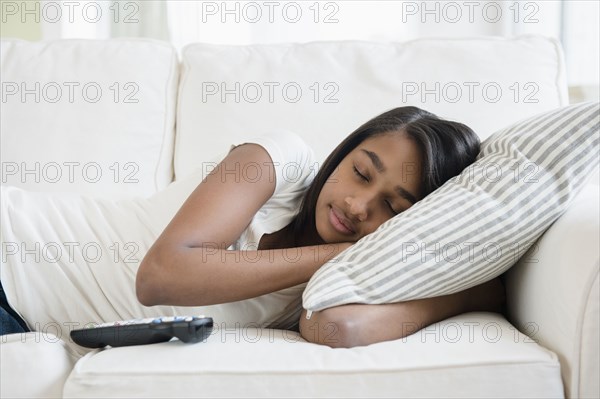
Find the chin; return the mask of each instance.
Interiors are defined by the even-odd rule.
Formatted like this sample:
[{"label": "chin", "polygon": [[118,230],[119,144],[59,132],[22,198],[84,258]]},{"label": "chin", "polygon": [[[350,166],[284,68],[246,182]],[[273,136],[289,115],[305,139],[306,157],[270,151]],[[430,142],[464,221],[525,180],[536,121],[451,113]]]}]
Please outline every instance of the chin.
[{"label": "chin", "polygon": [[343,242],[348,241],[348,239],[344,239],[344,237],[342,237],[334,232],[333,232],[329,234],[319,234],[319,235],[325,244],[334,244]]}]

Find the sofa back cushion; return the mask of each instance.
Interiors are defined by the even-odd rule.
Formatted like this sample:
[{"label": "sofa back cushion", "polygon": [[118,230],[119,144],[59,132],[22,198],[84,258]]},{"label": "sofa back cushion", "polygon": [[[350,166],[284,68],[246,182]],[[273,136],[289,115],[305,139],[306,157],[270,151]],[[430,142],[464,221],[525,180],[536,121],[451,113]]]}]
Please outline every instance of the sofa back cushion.
[{"label": "sofa back cushion", "polygon": [[446,118],[458,120],[470,126],[484,139],[504,126],[532,115],[568,104],[563,58],[559,45],[551,39],[533,36],[525,36],[512,39],[494,38],[452,39],[424,39],[400,43],[375,43],[354,41],[242,46],[199,44],[188,45],[182,52],[182,78],[179,94],[174,168],[176,179],[183,178],[216,154],[225,152],[229,143],[269,130],[290,129],[300,134],[314,150],[319,162],[346,136],[366,120],[389,109],[404,105],[416,105]]},{"label": "sofa back cushion", "polygon": [[177,55],[173,48],[157,41],[136,39],[119,39],[110,41],[68,40],[41,42],[30,42],[19,40],[3,40],[1,45],[2,107],[1,129],[2,183],[36,191],[68,191],[113,198],[148,196],[167,186],[172,179],[172,157],[176,95],[178,80]]}]

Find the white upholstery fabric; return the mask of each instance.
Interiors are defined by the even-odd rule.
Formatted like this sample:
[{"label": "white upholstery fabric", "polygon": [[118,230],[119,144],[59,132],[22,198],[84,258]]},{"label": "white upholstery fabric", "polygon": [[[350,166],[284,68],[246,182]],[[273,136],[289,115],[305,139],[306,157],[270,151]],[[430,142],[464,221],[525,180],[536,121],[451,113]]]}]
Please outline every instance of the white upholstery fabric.
[{"label": "white upholstery fabric", "polygon": [[18,40],[4,40],[1,45],[2,107],[1,132],[2,183],[37,191],[70,191],[110,198],[148,196],[167,186],[172,180],[172,160],[178,69],[176,52],[170,45],[151,40],[121,39],[109,41],[71,40],[44,42],[29,42]]},{"label": "white upholstery fabric", "polygon": [[598,277],[599,273],[600,251],[598,244],[600,240],[600,193],[597,185],[589,184],[580,193],[569,208],[545,233],[541,238],[506,275],[507,294],[510,319],[521,331],[533,335],[538,342],[558,354],[567,397],[576,398],[600,398],[599,374],[600,355],[599,290]]},{"label": "white upholstery fabric", "polygon": [[78,362],[65,385],[65,398],[89,398],[112,397],[116,391],[121,398],[180,397],[379,397],[455,397],[459,398],[506,397],[562,397],[563,388],[559,377],[560,367],[556,356],[516,330],[500,316],[490,313],[469,313],[435,324],[404,339],[349,349],[338,349],[307,343],[295,333],[278,330],[244,329],[215,330],[205,342],[189,345],[176,341],[142,347],[113,348],[92,352]]},{"label": "white upholstery fabric", "polygon": [[[561,49],[555,41],[539,37],[521,37],[513,39],[489,38],[461,39],[424,39],[401,43],[337,42],[240,46],[193,44],[183,49],[182,60],[183,66],[178,105],[175,168],[176,179],[182,178],[215,153],[223,152],[230,143],[266,130],[291,129],[301,135],[314,150],[319,162],[345,137],[362,123],[386,110],[403,105],[416,105],[446,118],[455,119],[472,127],[483,140],[495,131],[521,119],[567,104],[566,84]],[[499,86],[501,94],[495,94]]]},{"label": "white upholstery fabric", "polygon": [[73,367],[77,358],[57,336],[49,332],[45,333],[11,334],[0,337],[0,398],[53,398],[62,397],[63,386]]}]

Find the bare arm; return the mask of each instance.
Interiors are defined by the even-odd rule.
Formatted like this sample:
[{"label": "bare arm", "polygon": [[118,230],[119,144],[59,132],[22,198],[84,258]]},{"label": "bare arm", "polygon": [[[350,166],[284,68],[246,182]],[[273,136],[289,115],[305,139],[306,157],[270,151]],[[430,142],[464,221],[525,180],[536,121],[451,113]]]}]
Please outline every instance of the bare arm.
[{"label": "bare arm", "polygon": [[297,285],[306,282],[319,267],[344,249],[345,244],[335,244],[286,249],[251,251],[229,251],[209,246],[192,248],[182,248],[165,250],[165,254],[152,257],[143,264],[143,274],[138,273],[136,285],[138,297],[141,303],[147,306],[162,304],[176,306],[201,306],[236,301],[254,297]]},{"label": "bare arm", "polygon": [[[230,251],[226,250],[242,233],[256,213],[275,191],[275,171],[271,160],[265,149],[255,144],[245,144],[235,148],[227,156],[192,193],[150,249],[142,261],[136,277],[136,290],[139,302],[147,306],[162,304],[184,306],[198,306],[246,299],[306,282],[319,267],[351,244],[340,244],[265,251]],[[254,169],[259,168],[259,178],[250,180],[244,178],[249,167]]]},{"label": "bare arm", "polygon": [[306,320],[306,309],[302,313],[300,321],[300,333],[307,341],[333,347],[346,347],[363,346],[379,342],[400,339],[412,334],[429,325],[459,314],[471,311],[484,311],[501,312],[505,299],[504,288],[498,277],[484,284],[453,294],[437,297],[390,304],[373,305],[357,304],[352,304],[326,309],[320,312],[313,312],[310,319]]}]

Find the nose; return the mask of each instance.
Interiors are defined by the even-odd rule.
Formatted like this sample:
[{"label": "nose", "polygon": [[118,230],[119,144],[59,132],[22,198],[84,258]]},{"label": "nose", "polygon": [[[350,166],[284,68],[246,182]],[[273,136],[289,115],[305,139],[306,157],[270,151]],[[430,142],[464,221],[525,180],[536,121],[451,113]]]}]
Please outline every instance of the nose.
[{"label": "nose", "polygon": [[367,219],[368,213],[368,199],[358,196],[348,196],[344,199],[347,206],[347,210],[350,216],[358,221],[363,222]]}]

